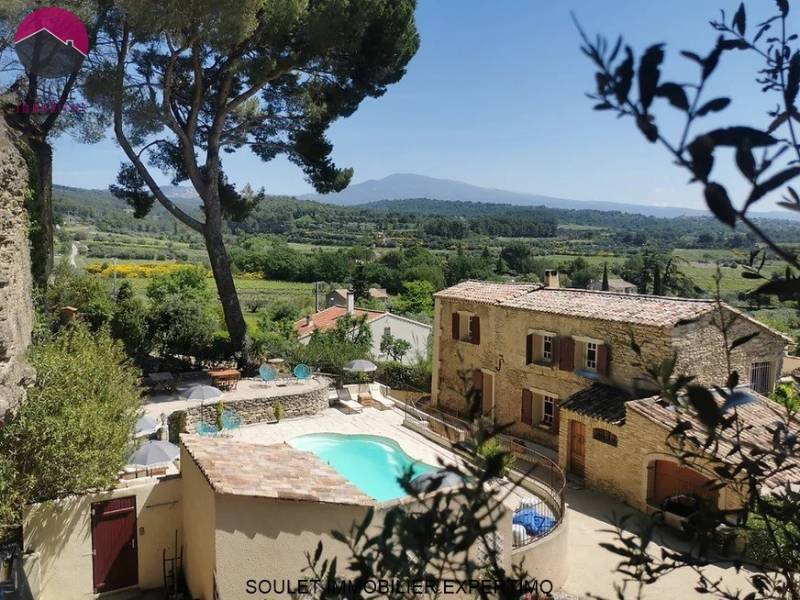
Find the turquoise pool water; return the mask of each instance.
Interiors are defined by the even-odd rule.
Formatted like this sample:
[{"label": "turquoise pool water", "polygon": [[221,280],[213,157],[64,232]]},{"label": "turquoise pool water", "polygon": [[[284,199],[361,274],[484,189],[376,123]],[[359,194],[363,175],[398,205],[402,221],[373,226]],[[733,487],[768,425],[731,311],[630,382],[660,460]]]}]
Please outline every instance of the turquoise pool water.
[{"label": "turquoise pool water", "polygon": [[415,476],[420,474],[438,470],[438,468],[415,460],[408,456],[396,442],[388,438],[366,435],[349,435],[330,433],[302,435],[289,440],[288,444],[296,449],[311,452],[327,463],[367,495],[381,502],[396,499],[407,495],[397,480],[410,465]]}]

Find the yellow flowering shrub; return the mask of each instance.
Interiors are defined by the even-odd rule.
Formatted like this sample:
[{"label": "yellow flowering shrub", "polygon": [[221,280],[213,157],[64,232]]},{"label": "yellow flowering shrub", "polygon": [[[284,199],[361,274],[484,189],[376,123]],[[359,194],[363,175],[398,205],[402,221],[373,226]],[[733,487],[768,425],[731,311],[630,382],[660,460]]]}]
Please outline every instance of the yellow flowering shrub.
[{"label": "yellow flowering shrub", "polygon": [[[185,263],[162,262],[154,263],[127,263],[115,265],[105,262],[103,263],[91,263],[86,266],[87,272],[104,277],[113,277],[115,270],[117,278],[151,278],[163,275],[167,275],[190,266]],[[211,277],[211,271],[206,268],[206,276]]]}]

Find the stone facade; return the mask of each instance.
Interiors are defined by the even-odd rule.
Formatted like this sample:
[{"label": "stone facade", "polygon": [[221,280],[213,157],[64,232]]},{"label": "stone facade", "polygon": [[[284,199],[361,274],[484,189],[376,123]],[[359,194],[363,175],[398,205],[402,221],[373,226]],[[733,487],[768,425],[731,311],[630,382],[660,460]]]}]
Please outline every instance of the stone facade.
[{"label": "stone facade", "polygon": [[[437,295],[435,304],[432,403],[449,412],[464,413],[476,380],[482,381],[484,398],[491,397],[484,407],[498,423],[510,423],[509,433],[558,450],[560,467],[570,471],[570,421],[585,424],[583,470],[587,484],[613,495],[644,511],[654,479],[652,468],[656,460],[677,462],[666,442],[669,428],[619,405],[619,418],[609,420],[558,407],[566,399],[600,379],[617,387],[635,388],[645,370],[630,344],[633,337],[647,363],[658,363],[678,352],[677,372],[696,376],[698,383],[724,385],[728,371],[723,337],[719,329],[720,312],[713,301],[680,301],[647,297],[619,296],[572,290],[567,294],[547,294],[575,305],[544,306],[535,289],[505,291],[501,285],[472,282],[462,288],[452,288]],[[721,317],[732,323],[727,343],[757,333],[755,337],[737,346],[731,354],[730,367],[738,371],[740,384],[749,384],[753,362],[770,364],[767,384],[770,388],[778,378],[789,339],[723,304]],[[572,368],[557,359],[546,365],[540,358],[540,348],[529,351],[527,334],[574,340]],[[587,343],[598,343],[608,351],[604,376],[584,368],[584,352]],[[543,426],[544,396],[554,397],[556,402],[554,425]],[[741,499],[735,490],[721,490],[719,502],[722,508],[737,508]],[[626,298],[622,312],[613,313],[617,297]],[[532,398],[532,415],[523,416],[523,405]],[[525,307],[526,295],[538,303],[537,308]],[[473,335],[473,319],[478,319],[478,336]],[[603,310],[591,311],[595,297]],[[577,315],[578,311],[598,312],[595,316]],[[605,429],[595,440],[594,429]],[[702,463],[694,469],[703,476]],[[463,333],[465,320],[468,324],[469,334]],[[486,285],[486,298],[482,294],[482,285]],[[459,336],[452,331],[459,326]]]},{"label": "stone facade", "polygon": [[[474,370],[482,370],[485,380],[494,381],[494,417],[498,422],[511,423],[510,433],[553,448],[558,448],[558,437],[554,431],[538,425],[542,411],[540,396],[547,394],[560,401],[589,386],[598,376],[582,370],[583,340],[598,340],[609,348],[607,376],[612,382],[629,387],[643,374],[642,365],[631,347],[631,337],[635,338],[647,362],[660,362],[677,351],[679,356],[678,371],[696,375],[701,383],[725,384],[727,370],[721,335],[714,323],[715,314],[708,314],[693,323],[670,326],[635,323],[562,315],[480,302],[437,297],[435,307],[433,381],[433,403],[443,409],[458,413],[466,411]],[[734,350],[731,365],[739,371],[740,383],[749,383],[751,363],[758,361],[770,361],[772,382],[780,372],[787,339],[749,318],[724,307],[726,318],[737,315],[729,341],[757,331],[757,336]],[[564,371],[556,364],[526,364],[526,338],[529,331],[553,332],[558,338],[568,337],[578,340],[575,344],[574,370]],[[480,319],[480,344],[453,339],[450,321],[454,312],[468,313]],[[522,390],[534,391],[533,426],[521,422]]]},{"label": "stone facade", "polygon": [[[609,359],[609,376],[616,380],[628,382],[642,373],[630,344],[630,336],[632,332],[646,356],[663,357],[670,353],[671,339],[667,329],[538,313],[525,310],[440,299],[436,299],[436,311],[439,317],[435,334],[439,338],[433,376],[436,386],[435,402],[444,409],[461,413],[466,407],[465,398],[471,384],[471,373],[476,369],[484,369],[494,375],[495,417],[498,422],[513,423],[510,433],[557,449],[557,436],[548,430],[520,423],[522,389],[542,390],[562,401],[592,383],[592,379],[573,371],[562,371],[555,365],[526,364],[526,337],[528,330],[550,331],[560,336],[577,336],[602,340],[611,348]],[[451,314],[455,311],[468,311],[479,316],[481,324],[481,343],[477,345],[452,339],[450,330]]]},{"label": "stone facade", "polygon": [[[726,381],[728,370],[724,349],[724,340],[719,327],[719,314],[704,316],[699,322],[677,326],[672,332],[673,346],[678,352],[678,371],[696,375],[699,383],[706,385],[722,384]],[[757,336],[746,343],[734,349],[731,354],[731,369],[738,371],[740,384],[750,384],[751,366],[754,361],[770,362],[770,380],[774,383],[781,374],[785,350],[789,340],[767,329],[744,315],[725,309],[724,318],[727,323],[733,317],[732,325],[728,335],[728,345],[739,338],[758,331]]]},{"label": "stone facade", "polygon": [[[570,411],[563,411],[560,432],[559,447],[568,450],[569,442],[570,421],[577,421],[585,425],[585,484],[609,494],[640,510],[645,511],[655,508],[648,506],[648,467],[656,460],[678,461],[666,441],[668,432],[662,427],[632,410],[627,410],[625,425],[613,425]],[[741,497],[734,488],[720,489],[719,508],[734,510],[742,507]],[[617,447],[593,438],[593,433],[594,428],[602,428],[617,436]],[[565,472],[569,471],[569,458],[567,450],[559,453],[559,465]],[[706,469],[703,462],[692,464],[693,469],[710,478],[715,476]]]},{"label": "stone facade", "polygon": [[34,377],[33,370],[24,363],[24,356],[30,343],[33,320],[31,263],[28,237],[29,223],[25,205],[27,183],[27,167],[21,155],[15,146],[4,121],[0,118],[0,422],[9,409],[14,409],[24,398],[24,390]]},{"label": "stone facade", "polygon": [[[317,414],[328,407],[327,393],[330,382],[327,378],[321,378],[316,381],[316,385],[305,391],[279,396],[258,397],[243,399],[228,400],[224,402],[225,408],[236,412],[243,420],[243,424],[250,424],[271,421],[274,417],[274,412],[276,404],[281,404],[284,409],[284,417],[293,417]],[[199,422],[203,421],[213,425],[216,421],[216,403],[211,401],[205,404],[194,406],[186,411],[186,429],[190,432],[194,430]]]}]

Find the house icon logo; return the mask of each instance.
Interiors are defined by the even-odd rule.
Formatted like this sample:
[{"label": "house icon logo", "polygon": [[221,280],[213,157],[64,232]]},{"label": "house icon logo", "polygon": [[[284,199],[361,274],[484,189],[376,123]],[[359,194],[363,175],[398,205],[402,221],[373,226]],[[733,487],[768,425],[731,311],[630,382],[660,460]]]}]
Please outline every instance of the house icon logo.
[{"label": "house icon logo", "polygon": [[49,7],[35,10],[21,22],[16,32],[14,40],[16,52],[29,74],[45,78],[56,78],[70,75],[79,69],[89,50],[89,41],[86,27],[75,14],[63,8]]}]

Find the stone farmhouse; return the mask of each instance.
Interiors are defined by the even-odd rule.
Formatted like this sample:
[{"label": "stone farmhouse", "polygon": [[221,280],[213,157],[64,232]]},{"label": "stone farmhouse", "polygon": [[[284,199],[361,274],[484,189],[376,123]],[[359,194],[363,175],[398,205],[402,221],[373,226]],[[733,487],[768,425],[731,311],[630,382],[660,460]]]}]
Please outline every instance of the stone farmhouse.
[{"label": "stone farmhouse", "polygon": [[[723,338],[717,324],[720,318],[732,322],[730,340],[754,333],[758,334],[732,351],[732,367],[740,373],[740,383],[758,393],[757,402],[747,409],[760,424],[769,422],[771,401],[762,397],[772,391],[780,373],[788,338],[727,305],[714,301],[559,288],[557,273],[548,273],[547,284],[507,284],[467,281],[435,294],[432,403],[442,411],[463,416],[472,393],[479,393],[482,413],[500,423],[512,423],[508,432],[522,441],[542,445],[557,451],[560,465],[567,471],[643,510],[672,494],[699,490],[708,478],[699,464],[696,469],[679,466],[666,447],[666,438],[676,419],[655,398],[639,399],[642,395],[624,391],[644,388],[643,367],[630,342],[634,338],[647,362],[660,361],[677,353],[677,372],[695,375],[699,384],[723,384],[727,377]],[[723,490],[716,499],[722,505],[736,504],[736,494]]]}]

